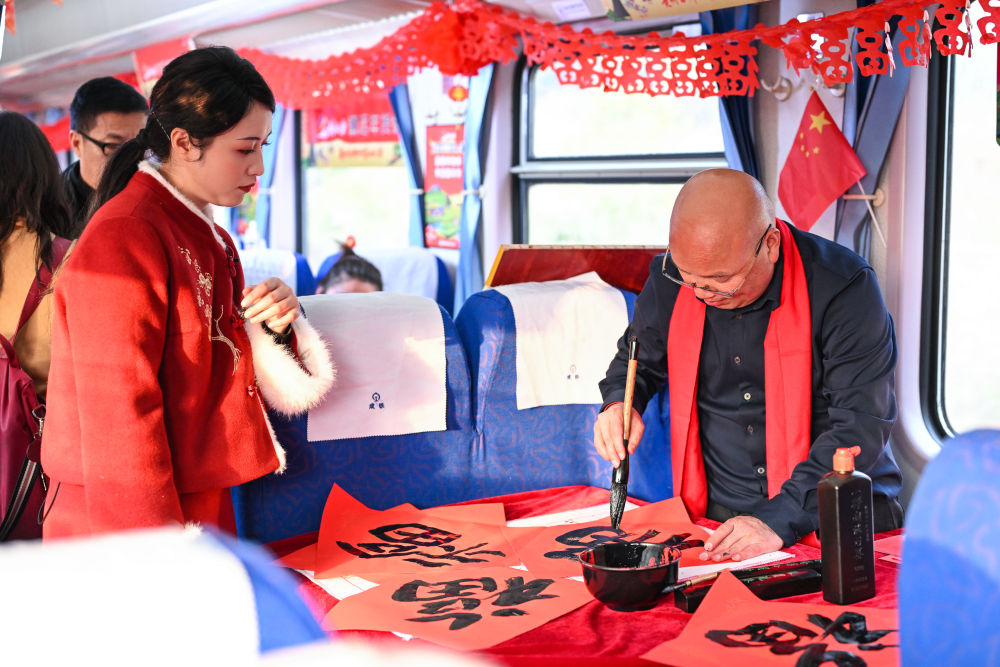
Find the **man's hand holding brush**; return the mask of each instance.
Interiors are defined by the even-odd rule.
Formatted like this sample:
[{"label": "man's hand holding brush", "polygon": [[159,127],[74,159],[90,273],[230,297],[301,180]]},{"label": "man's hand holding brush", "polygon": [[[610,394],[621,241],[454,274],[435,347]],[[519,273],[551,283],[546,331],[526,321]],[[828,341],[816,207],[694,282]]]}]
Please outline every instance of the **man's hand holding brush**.
[{"label": "man's hand holding brush", "polygon": [[[594,445],[600,456],[617,467],[625,455],[625,449],[623,435],[624,420],[623,409],[623,403],[613,403],[598,415],[594,428]],[[633,453],[641,440],[644,430],[644,426],[640,415],[636,409],[632,407],[628,452]]]}]

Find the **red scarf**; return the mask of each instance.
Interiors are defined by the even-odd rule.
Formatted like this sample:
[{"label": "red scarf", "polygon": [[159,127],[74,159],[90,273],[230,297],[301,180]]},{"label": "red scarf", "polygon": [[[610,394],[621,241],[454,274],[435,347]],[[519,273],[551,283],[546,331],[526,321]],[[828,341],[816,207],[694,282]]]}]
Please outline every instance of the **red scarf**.
[{"label": "red scarf", "polygon": [[[811,441],[811,369],[812,353],[810,307],[804,270],[798,250],[787,224],[777,220],[784,257],[780,303],[771,315],[764,341],[765,368],[766,458],[769,498],[776,496],[796,465],[807,458]],[[674,494],[680,496],[692,517],[704,516],[707,506],[707,488],[701,446],[696,398],[699,360],[702,343],[706,305],[696,298],[693,289],[680,289],[672,312],[667,342]]]}]

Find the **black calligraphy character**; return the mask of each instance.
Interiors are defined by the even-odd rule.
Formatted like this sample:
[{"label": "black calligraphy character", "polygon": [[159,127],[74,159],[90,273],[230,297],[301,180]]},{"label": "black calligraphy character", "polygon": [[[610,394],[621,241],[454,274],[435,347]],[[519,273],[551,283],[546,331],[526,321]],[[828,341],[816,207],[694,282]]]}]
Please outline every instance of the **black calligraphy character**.
[{"label": "black calligraphy character", "polygon": [[569,548],[563,550],[551,551],[544,554],[544,558],[559,559],[575,559],[577,555],[597,545],[611,542],[618,543],[633,541],[645,541],[659,534],[656,530],[648,530],[634,540],[625,539],[631,534],[606,526],[591,526],[571,530],[555,538],[557,542],[568,546]]},{"label": "black calligraphy character", "polygon": [[[416,622],[432,622],[450,620],[449,630],[460,630],[482,619],[482,613],[471,611],[479,609],[482,603],[492,600],[492,606],[501,607],[490,614],[501,617],[525,615],[526,611],[516,608],[530,601],[558,597],[551,594],[543,594],[544,590],[553,583],[553,579],[539,579],[525,582],[523,577],[518,576],[505,580],[506,590],[495,593],[498,584],[491,578],[470,578],[434,583],[417,580],[406,583],[393,593],[392,599],[401,602],[423,602],[417,613],[421,616],[407,619]],[[475,597],[481,593],[491,593],[482,597]],[[422,588],[427,590],[421,595]]]},{"label": "black calligraphy character", "polygon": [[[417,612],[423,616],[406,619],[415,622],[432,622],[452,619],[448,630],[460,630],[482,619],[481,614],[468,611],[478,608],[482,600],[473,596],[479,591],[490,592],[497,590],[497,584],[491,577],[458,579],[453,581],[431,583],[419,580],[408,582],[395,591],[392,596],[393,601],[408,602],[425,602]],[[420,595],[420,590],[423,586],[429,590],[424,596]]]},{"label": "black calligraphy character", "polygon": [[[809,629],[796,626],[783,621],[772,620],[767,623],[757,623],[749,624],[737,630],[712,630],[706,633],[706,638],[727,647],[752,647],[769,646],[772,653],[781,654],[791,653],[798,649],[793,648],[802,637],[815,637],[816,633]],[[744,636],[746,639],[737,639]]]},{"label": "black calligraphy character", "polygon": [[827,663],[832,663],[838,667],[866,667],[867,663],[859,657],[847,651],[839,650],[828,651],[826,643],[818,643],[802,647],[802,653],[796,663],[796,667],[819,667]]},{"label": "black calligraphy character", "polygon": [[[484,542],[459,549],[450,543],[461,538],[461,535],[422,524],[395,524],[379,527],[368,531],[384,542],[372,542],[355,545],[341,541],[336,542],[342,549],[360,558],[383,558],[400,557],[404,560],[428,567],[441,567],[450,565],[454,562],[467,563],[483,562],[488,559],[473,557],[490,555],[505,556],[503,551],[480,549],[489,543]],[[431,549],[439,549],[441,553],[436,553]]]},{"label": "black calligraphy character", "polygon": [[553,579],[538,579],[525,583],[523,577],[518,576],[506,580],[507,589],[497,594],[497,598],[492,604],[503,608],[491,612],[495,616],[506,616],[523,615],[527,613],[523,610],[514,608],[530,601],[558,597],[551,594],[541,594],[545,589],[553,583]]},{"label": "black calligraphy character", "polygon": [[868,630],[865,616],[856,612],[844,612],[833,621],[819,614],[808,614],[809,621],[824,630],[822,638],[831,634],[838,642],[858,644],[860,650],[878,650],[895,646],[873,643],[895,630]]}]

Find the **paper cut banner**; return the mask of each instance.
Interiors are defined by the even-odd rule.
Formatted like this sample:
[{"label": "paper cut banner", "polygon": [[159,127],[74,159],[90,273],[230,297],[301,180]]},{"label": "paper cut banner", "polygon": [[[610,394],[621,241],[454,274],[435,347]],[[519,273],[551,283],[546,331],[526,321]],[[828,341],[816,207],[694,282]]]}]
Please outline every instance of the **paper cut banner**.
[{"label": "paper cut banner", "polygon": [[730,667],[734,664],[761,665],[843,665],[894,666],[900,663],[897,610],[833,605],[762,601],[729,572],[723,572],[714,584],[695,614],[679,636],[660,645],[642,656],[646,659],[679,667],[696,666]]},{"label": "paper cut banner", "polygon": [[502,567],[487,567],[474,570],[437,572],[417,577],[413,575],[392,577],[377,587],[342,600],[326,616],[324,624],[327,628],[394,631],[406,633],[453,648],[471,650],[487,648],[542,625],[592,600],[582,583],[563,579],[539,578],[525,571]]},{"label": "paper cut banner", "polygon": [[517,555],[497,523],[497,510],[489,505],[470,505],[446,510],[423,511],[404,507],[383,511],[372,510],[359,502],[335,484],[324,508],[316,551],[316,577],[321,578],[334,576],[448,571],[469,567],[482,567],[518,564]]},{"label": "paper cut banner", "polygon": [[539,535],[519,547],[518,552],[524,565],[535,574],[541,576],[577,576],[582,573],[577,555],[599,544],[609,542],[671,542],[682,550],[680,566],[705,565],[698,557],[709,534],[706,530],[692,523],[680,497],[666,500],[642,506],[624,513],[620,529],[615,531],[607,518],[582,524],[564,525],[540,529]]}]

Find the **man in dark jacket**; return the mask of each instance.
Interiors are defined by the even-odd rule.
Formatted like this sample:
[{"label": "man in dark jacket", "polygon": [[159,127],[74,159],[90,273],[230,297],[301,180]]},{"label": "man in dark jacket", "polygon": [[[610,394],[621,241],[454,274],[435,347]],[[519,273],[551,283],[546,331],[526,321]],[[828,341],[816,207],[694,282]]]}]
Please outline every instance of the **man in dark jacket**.
[{"label": "man in dark jacket", "polygon": [[893,383],[896,360],[895,332],[872,267],[849,249],[775,219],[774,208],[760,183],[743,172],[718,169],[699,173],[686,182],[671,215],[668,250],[650,265],[650,276],[636,301],[634,316],[601,385],[605,407],[595,424],[595,448],[616,467],[625,455],[622,434],[628,336],[637,335],[640,344],[629,443],[632,451],[642,436],[641,410],[666,382],[670,391],[671,462],[675,496],[680,496],[692,517],[704,516],[723,523],[706,545],[701,558],[742,560],[788,546],[818,529],[816,483],[832,469],[834,449],[860,444],[856,467],[873,478],[875,532],[901,527],[903,511],[897,500],[902,479],[887,442],[897,412]]},{"label": "man in dark jacket", "polygon": [[131,86],[113,77],[104,77],[89,80],[77,90],[70,108],[70,144],[78,159],[63,172],[64,190],[71,209],[76,237],[80,235],[88,219],[92,195],[99,183],[101,175],[109,157],[121,144],[135,137],[145,125],[148,109],[146,99]]}]

